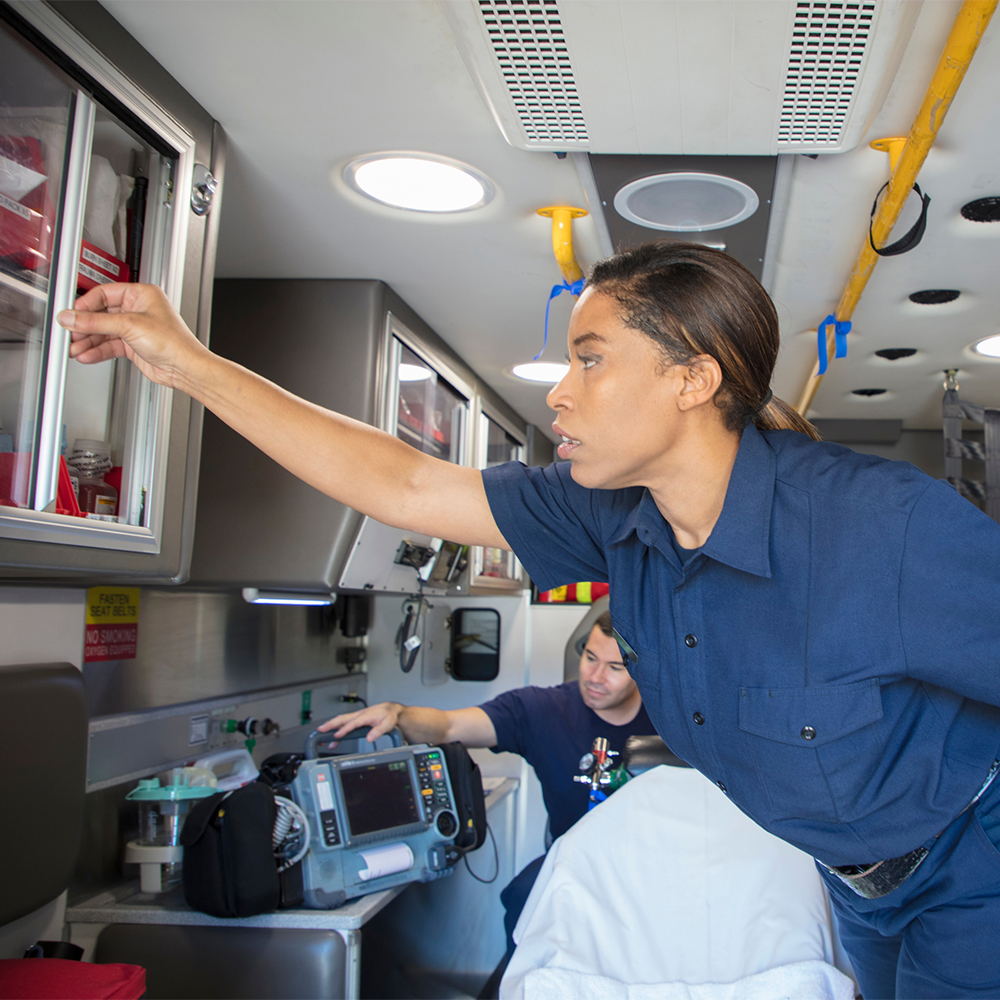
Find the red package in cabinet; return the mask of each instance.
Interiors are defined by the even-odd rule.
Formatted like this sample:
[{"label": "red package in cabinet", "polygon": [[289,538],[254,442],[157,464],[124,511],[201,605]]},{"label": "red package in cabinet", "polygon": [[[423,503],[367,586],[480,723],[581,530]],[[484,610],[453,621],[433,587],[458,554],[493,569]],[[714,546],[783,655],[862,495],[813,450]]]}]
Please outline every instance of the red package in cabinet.
[{"label": "red package in cabinet", "polygon": [[101,284],[113,282],[128,282],[130,275],[129,267],[123,262],[90,243],[81,240],[81,255],[77,283],[79,291],[87,291]]},{"label": "red package in cabinet", "polygon": [[32,137],[0,135],[0,257],[18,267],[44,274],[48,273],[52,245],[55,211],[49,197],[40,144],[38,140]]},{"label": "red package in cabinet", "polygon": [[26,452],[1,452],[0,457],[0,506],[24,507],[28,505],[28,490],[30,482],[32,456]]}]

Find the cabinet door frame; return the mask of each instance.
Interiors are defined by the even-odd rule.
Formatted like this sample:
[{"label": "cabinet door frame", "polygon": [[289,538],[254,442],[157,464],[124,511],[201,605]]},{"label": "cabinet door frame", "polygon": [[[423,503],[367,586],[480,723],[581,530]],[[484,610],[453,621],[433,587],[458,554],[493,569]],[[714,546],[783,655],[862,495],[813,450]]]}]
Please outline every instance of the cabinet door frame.
[{"label": "cabinet door frame", "polygon": [[[0,537],[154,555],[161,552],[173,391],[133,376],[129,394],[129,451],[123,463],[123,494],[134,517],[144,483],[149,482],[145,519],[148,527],[71,518],[38,509],[0,508]],[[127,78],[107,58],[54,11],[42,3],[11,0],[9,7],[82,72],[91,82],[124,107],[177,156],[171,190],[164,199],[164,177],[151,178],[148,218],[154,232],[166,228],[171,239],[159,273],[161,287],[174,307],[180,309],[189,221],[188,200],[195,163],[195,136]],[[52,398],[43,398],[42,432],[39,453],[46,452],[44,477],[36,476],[34,507],[46,507],[54,493],[54,475],[58,470],[59,431],[61,424],[61,386],[51,388]],[[58,311],[73,302],[57,302],[52,297],[47,323],[48,342],[46,364],[51,363],[50,378],[65,372],[69,334],[54,322]],[[64,205],[64,214],[72,211],[82,215],[82,193],[74,206]],[[55,274],[54,284],[59,285],[61,268]],[[72,279],[62,282],[68,287],[76,284]],[[76,295],[74,286],[69,291],[70,300]]]},{"label": "cabinet door frame", "polygon": [[[489,422],[496,424],[518,445],[518,453],[514,460],[525,462],[527,455],[527,437],[525,431],[510,420],[487,400],[481,397],[475,417],[476,423],[475,446],[475,466],[480,469],[487,468]],[[485,560],[484,546],[472,546],[471,550],[470,587],[511,592],[518,592],[524,588],[522,565],[513,552],[507,552],[508,568],[511,576],[502,578],[484,576]]]}]

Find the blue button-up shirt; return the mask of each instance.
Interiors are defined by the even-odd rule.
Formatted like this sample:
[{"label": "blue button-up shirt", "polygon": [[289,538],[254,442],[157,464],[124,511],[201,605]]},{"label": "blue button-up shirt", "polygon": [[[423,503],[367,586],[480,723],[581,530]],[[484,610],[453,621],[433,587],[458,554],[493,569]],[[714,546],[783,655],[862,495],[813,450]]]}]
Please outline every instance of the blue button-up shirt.
[{"label": "blue button-up shirt", "polygon": [[701,552],[682,566],[669,527],[647,489],[587,490],[571,480],[569,463],[530,469],[514,462],[483,471],[486,490],[498,526],[540,589],[582,580],[610,581],[611,615],[652,721],[671,749],[709,777],[762,826],[830,865],[860,864],[904,854],[939,833],[971,800],[1000,749],[1000,527],[946,484],[931,479],[910,465],[866,456],[789,431],[759,431],[751,424],[743,434],[721,515]]}]

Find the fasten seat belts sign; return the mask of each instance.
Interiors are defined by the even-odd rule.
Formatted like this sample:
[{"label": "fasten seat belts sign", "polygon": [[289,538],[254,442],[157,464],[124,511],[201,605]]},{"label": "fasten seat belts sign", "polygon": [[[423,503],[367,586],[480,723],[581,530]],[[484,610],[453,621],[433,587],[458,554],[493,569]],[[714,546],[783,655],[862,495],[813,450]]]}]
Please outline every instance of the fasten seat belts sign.
[{"label": "fasten seat belts sign", "polygon": [[87,595],[83,662],[93,662],[136,658],[140,588],[97,587],[88,589]]}]

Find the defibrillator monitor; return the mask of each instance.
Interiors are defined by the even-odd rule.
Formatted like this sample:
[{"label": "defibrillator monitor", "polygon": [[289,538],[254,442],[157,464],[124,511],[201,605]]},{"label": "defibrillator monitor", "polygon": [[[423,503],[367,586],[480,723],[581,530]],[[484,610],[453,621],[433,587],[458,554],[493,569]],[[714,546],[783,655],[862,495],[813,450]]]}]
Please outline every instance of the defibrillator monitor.
[{"label": "defibrillator monitor", "polygon": [[405,759],[391,762],[366,764],[340,768],[339,774],[349,828],[352,835],[357,836],[379,832],[420,822],[423,818],[418,811],[409,767]]},{"label": "defibrillator monitor", "polygon": [[331,908],[343,904],[345,900],[411,881],[427,881],[450,873],[449,852],[459,828],[451,783],[442,751],[437,746],[415,745],[374,752],[303,760],[289,789],[308,820],[311,835],[308,850],[302,861],[303,888],[306,905],[317,908]]}]

